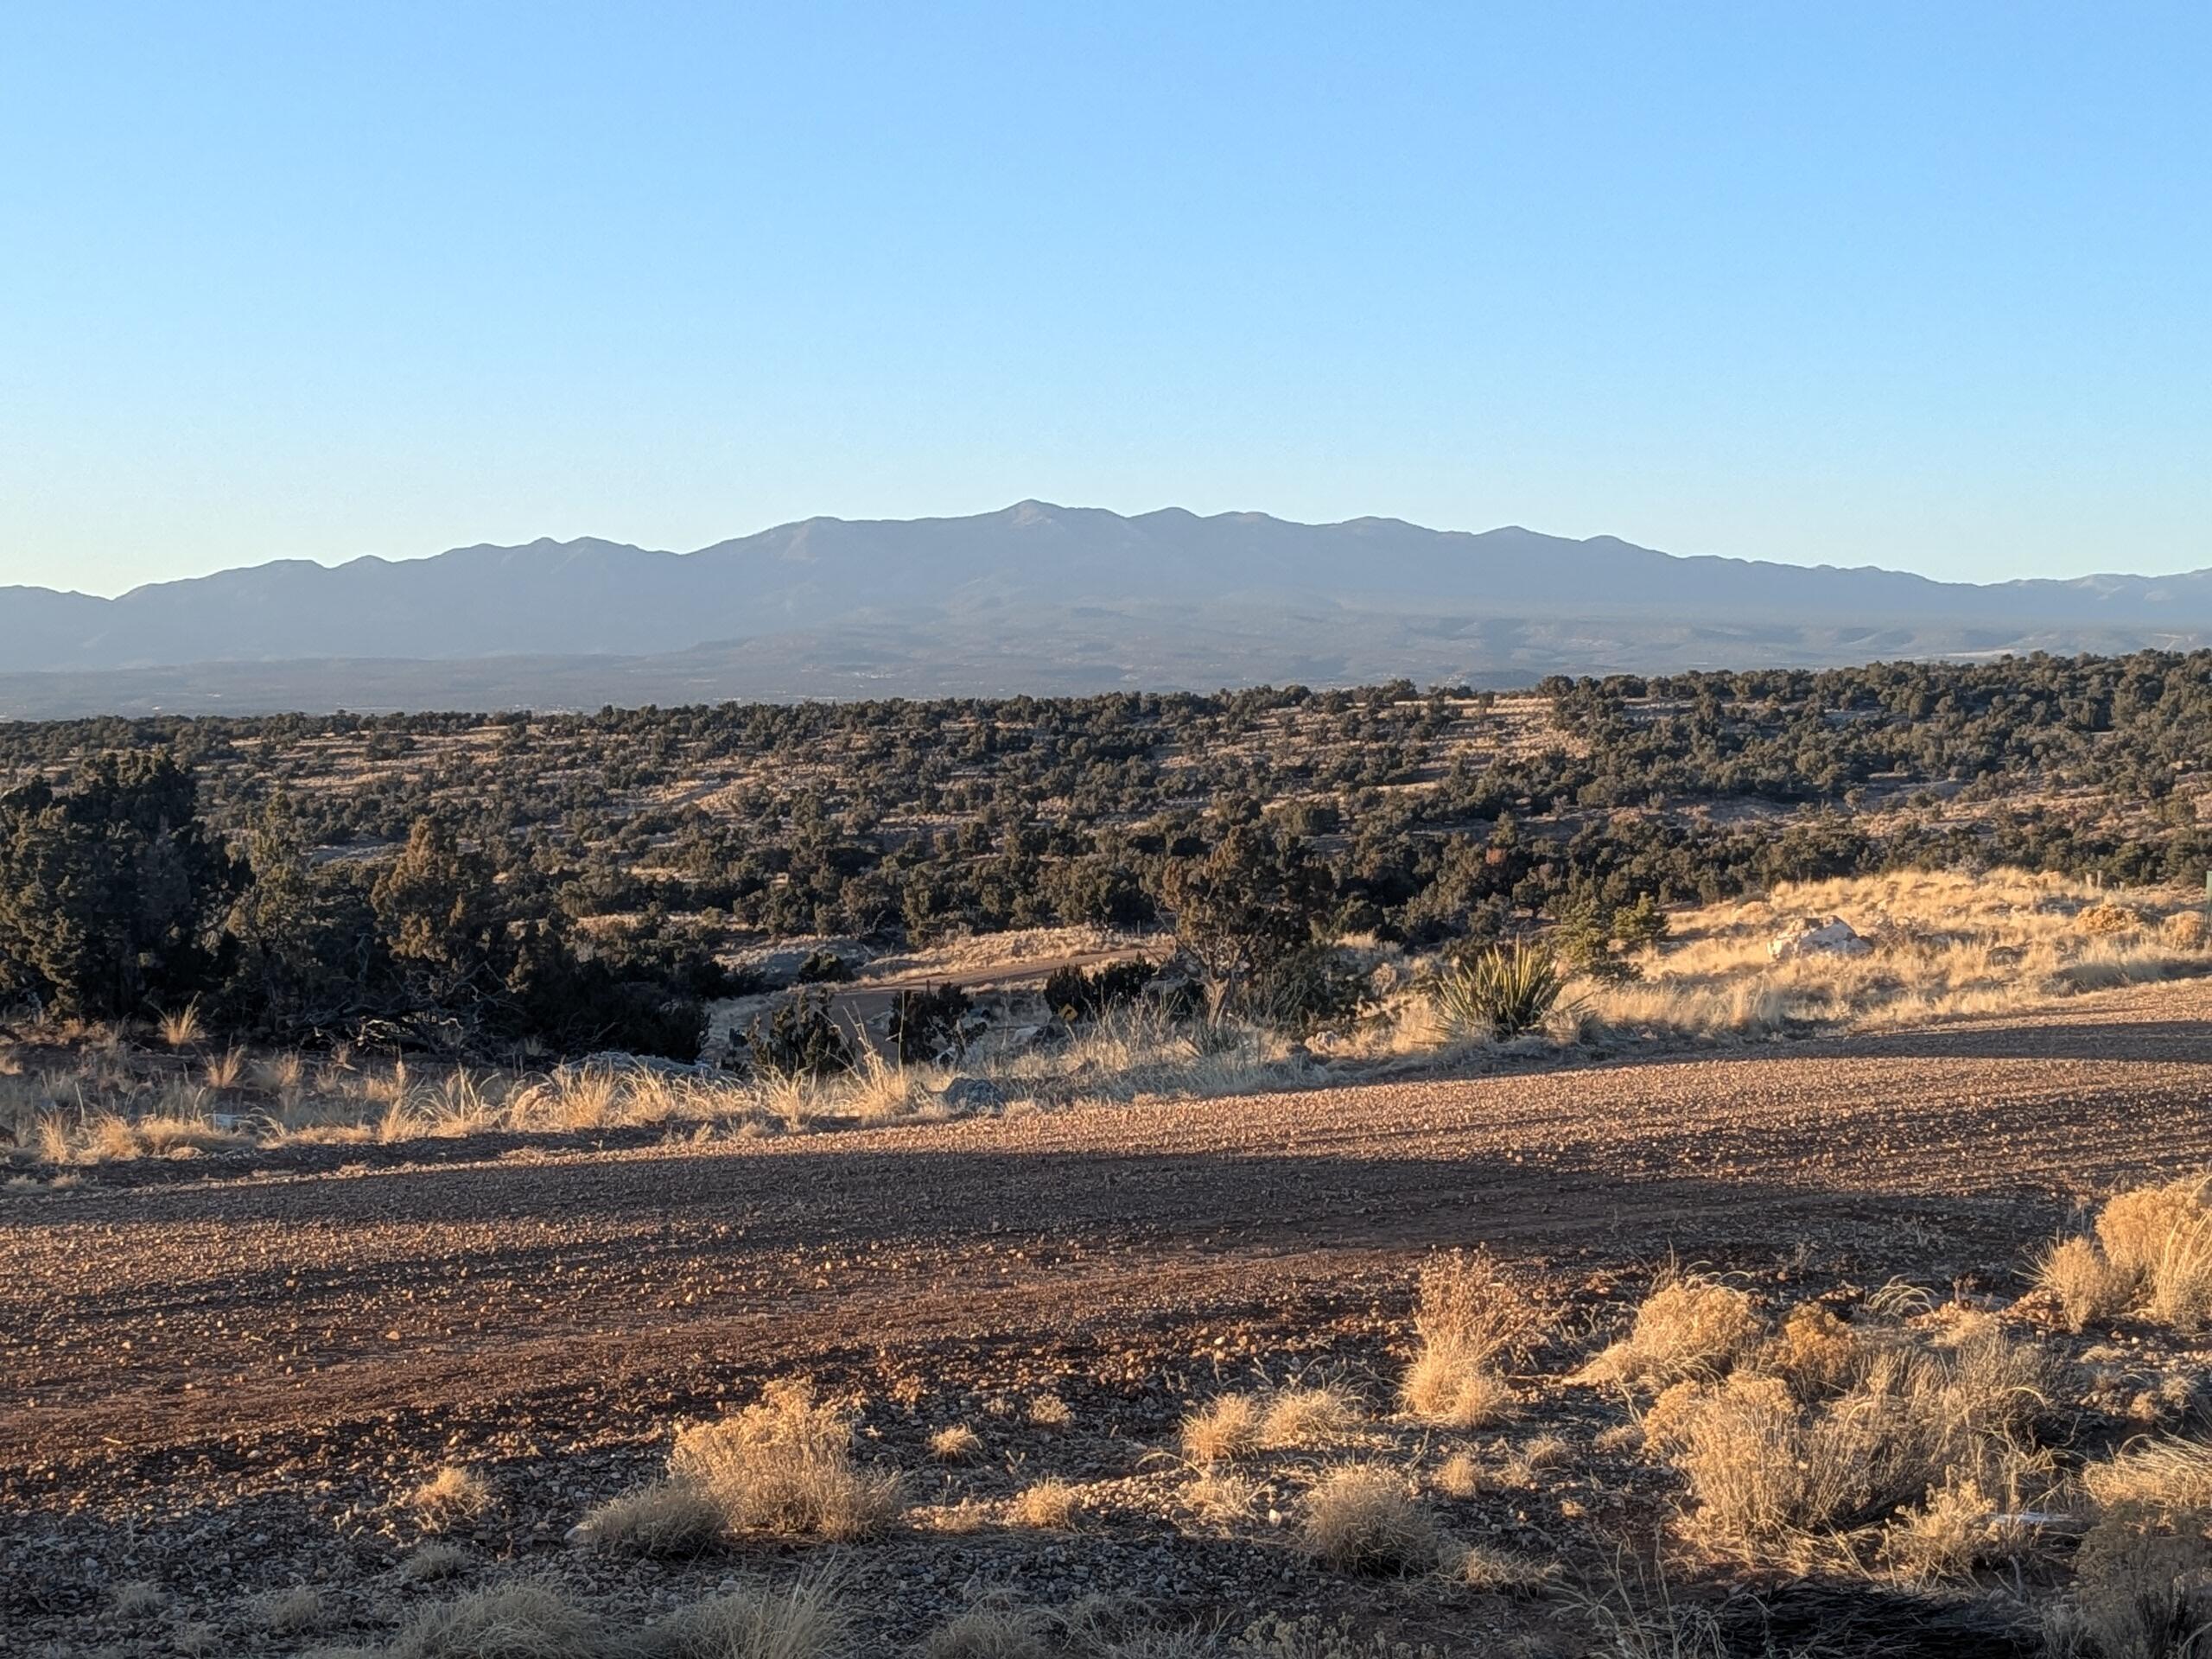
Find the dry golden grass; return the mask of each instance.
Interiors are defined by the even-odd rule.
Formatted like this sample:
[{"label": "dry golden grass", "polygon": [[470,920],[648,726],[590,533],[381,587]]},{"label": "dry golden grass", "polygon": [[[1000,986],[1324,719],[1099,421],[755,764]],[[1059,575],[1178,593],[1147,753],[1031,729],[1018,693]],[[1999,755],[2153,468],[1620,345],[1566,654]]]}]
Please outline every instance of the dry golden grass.
[{"label": "dry golden grass", "polygon": [[1348,1391],[1332,1385],[1289,1387],[1278,1390],[1266,1398],[1258,1424],[1257,1442],[1263,1450],[1293,1450],[1333,1444],[1348,1436],[1363,1420],[1358,1403]]},{"label": "dry golden grass", "polygon": [[499,1496],[490,1482],[480,1473],[461,1465],[448,1465],[410,1492],[407,1501],[429,1529],[437,1529],[480,1516],[494,1506]]},{"label": "dry golden grass", "polygon": [[635,1489],[594,1508],[572,1535],[579,1541],[624,1554],[658,1557],[695,1555],[712,1546],[725,1535],[725,1519],[721,1507],[704,1490],[686,1482],[664,1480]]},{"label": "dry golden grass", "polygon": [[1663,1387],[1679,1381],[1719,1376],[1764,1338],[1767,1327],[1746,1293],[1702,1274],[1662,1275],[1662,1280],[1639,1307],[1628,1335],[1603,1351],[1578,1374],[1578,1381]]},{"label": "dry golden grass", "polygon": [[1064,1480],[1049,1478],[1026,1486],[1012,1501],[1010,1513],[1019,1526],[1039,1529],[1070,1529],[1077,1524],[1081,1507],[1080,1489]]},{"label": "dry golden grass", "polygon": [[1248,1455],[1259,1448],[1260,1411],[1252,1397],[1239,1393],[1218,1396],[1205,1407],[1185,1416],[1180,1427],[1180,1441],[1186,1457],[1202,1465]]},{"label": "dry golden grass", "polygon": [[1032,1425],[1058,1431],[1070,1427],[1073,1421],[1073,1411],[1062,1398],[1053,1394],[1039,1394],[1028,1402],[1027,1416]]},{"label": "dry golden grass", "polygon": [[804,1577],[781,1592],[751,1587],[709,1597],[649,1626],[635,1643],[636,1659],[839,1659],[851,1651],[851,1620],[830,1579]]},{"label": "dry golden grass", "polygon": [[156,1015],[156,1025],[162,1039],[172,1048],[188,1046],[199,1041],[205,1033],[197,1002],[194,1001],[180,1009]]},{"label": "dry golden grass", "polygon": [[1557,1563],[1476,1544],[1465,1546],[1450,1566],[1452,1575],[1458,1582],[1490,1593],[1529,1595],[1540,1592],[1560,1577],[1560,1568]]},{"label": "dry golden grass", "polygon": [[799,1382],[771,1383],[759,1402],[717,1422],[689,1427],[678,1434],[670,1465],[671,1478],[702,1491],[715,1504],[732,1533],[760,1532],[847,1541],[874,1535],[889,1528],[902,1507],[900,1482],[893,1472],[861,1470],[853,1463],[851,1418],[843,1411],[815,1400],[810,1385]]},{"label": "dry golden grass", "polygon": [[[2082,881],[2009,869],[1979,874],[1912,872],[1777,886],[1768,898],[1673,914],[1671,944],[1644,962],[1644,978],[1621,985],[1577,982],[1581,1029],[1702,1038],[1762,1037],[1797,1026],[1899,1027],[1960,1014],[2005,1013],[2045,1005],[2076,993],[2204,973],[2202,921],[2193,896],[2141,893],[2122,906]],[[1787,925],[1802,918],[1840,917],[1876,947],[1858,957],[1815,955],[1773,963],[1768,944]]]},{"label": "dry golden grass", "polygon": [[2078,1332],[2090,1324],[2106,1321],[2125,1312],[2133,1300],[2139,1281],[2138,1274],[2112,1260],[2094,1240],[2076,1236],[2061,1240],[2044,1251],[2034,1267],[2034,1283],[2055,1297],[2070,1328]]},{"label": "dry golden grass", "polygon": [[2098,1216],[2096,1229],[2100,1243],[2114,1265],[2138,1280],[2137,1306],[2152,1319],[2184,1331],[2196,1331],[2212,1321],[2212,1176],[2198,1175],[2123,1192],[2108,1201]]},{"label": "dry golden grass", "polygon": [[602,1641],[596,1624],[555,1590],[543,1585],[521,1581],[426,1608],[406,1624],[386,1651],[390,1659],[599,1659]]},{"label": "dry golden grass", "polygon": [[1471,1429],[1495,1425],[1513,1414],[1517,1401],[1510,1385],[1493,1372],[1467,1369],[1454,1357],[1431,1350],[1418,1356],[1402,1383],[1402,1400],[1409,1414],[1446,1428]]},{"label": "dry golden grass", "polygon": [[927,1444],[930,1456],[938,1462],[955,1465],[972,1463],[981,1458],[985,1448],[982,1439],[971,1426],[958,1423],[938,1430],[931,1434]]},{"label": "dry golden grass", "polygon": [[1306,1496],[1300,1546],[1315,1560],[1344,1572],[1368,1573],[1431,1572],[1438,1566],[1442,1541],[1432,1516],[1418,1501],[1400,1473],[1378,1464],[1355,1462],[1330,1470]]},{"label": "dry golden grass", "polygon": [[1522,1354],[1539,1330],[1542,1320],[1525,1287],[1506,1274],[1486,1249],[1440,1255],[1426,1265],[1421,1275],[1414,1320],[1421,1347],[1401,1386],[1402,1401],[1408,1413],[1433,1423],[1464,1428],[1483,1426],[1508,1414],[1514,1402],[1513,1391],[1494,1369],[1501,1359]]},{"label": "dry golden grass", "polygon": [[1487,1490],[1491,1484],[1482,1465],[1472,1455],[1463,1451],[1453,1453],[1440,1468],[1435,1478],[1437,1489],[1449,1497],[1459,1499],[1471,1498]]},{"label": "dry golden grass", "polygon": [[1052,1652],[1043,1621],[1031,1610],[980,1606],[963,1612],[931,1632],[922,1649],[923,1659],[1052,1659]]},{"label": "dry golden grass", "polygon": [[1262,1490],[1258,1483],[1243,1476],[1219,1469],[1208,1469],[1192,1481],[1185,1491],[1187,1500],[1197,1513],[1209,1521],[1224,1523],[1249,1519],[1256,1511]]},{"label": "dry golden grass", "polygon": [[2037,1347],[2009,1339],[1987,1315],[1934,1316],[1916,1331],[1898,1325],[1866,1340],[1841,1390],[1803,1397],[1782,1376],[1738,1368],[1719,1382],[1685,1379],[1662,1395],[1643,1418],[1647,1444],[1682,1470],[1696,1503],[1695,1529],[1708,1541],[1740,1553],[1801,1563],[1821,1538],[1913,1511],[1893,1535],[1898,1558],[1918,1570],[1936,1572],[1945,1560],[1943,1541],[1961,1530],[1966,1512],[1981,1492],[2016,1490],[2042,1470],[2019,1438],[2046,1408],[2056,1388],[2049,1360]]},{"label": "dry golden grass", "polygon": [[817,1402],[804,1381],[771,1383],[759,1402],[727,1418],[681,1429],[670,1459],[669,1479],[626,1493],[594,1509],[576,1528],[577,1541],[635,1554],[664,1555],[694,1553],[721,1539],[754,1534],[849,1541],[877,1535],[893,1523],[903,1508],[902,1484],[894,1471],[860,1469],[853,1462],[851,1419],[843,1410]]},{"label": "dry golden grass", "polygon": [[2071,1236],[2044,1251],[2035,1266],[2036,1285],[2052,1297],[2074,1330],[2130,1312],[2187,1332],[2212,1325],[2212,1175],[2194,1175],[2126,1191],[2107,1200],[2096,1218],[2094,1239]]},{"label": "dry golden grass", "polygon": [[2212,1446],[2197,1440],[2147,1440],[2131,1443],[2109,1458],[2090,1463],[2082,1470],[2082,1486],[2093,1501],[2106,1510],[2129,1509],[2167,1517],[2212,1517]]}]

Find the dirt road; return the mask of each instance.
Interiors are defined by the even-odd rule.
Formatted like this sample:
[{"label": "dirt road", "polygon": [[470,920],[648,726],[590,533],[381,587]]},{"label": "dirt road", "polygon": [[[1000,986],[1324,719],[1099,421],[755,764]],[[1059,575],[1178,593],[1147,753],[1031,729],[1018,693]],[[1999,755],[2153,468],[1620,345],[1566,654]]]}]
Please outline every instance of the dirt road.
[{"label": "dirt road", "polygon": [[524,1411],[547,1433],[612,1433],[781,1368],[945,1363],[951,1355],[1181,1342],[1213,1324],[1402,1298],[1406,1264],[1427,1246],[1478,1241],[1560,1266],[1683,1255],[1757,1268],[1812,1249],[1871,1272],[2002,1280],[2081,1197],[2123,1175],[2212,1160],[2212,988],[2120,993],[2041,1018],[1586,1069],[681,1148],[523,1150],[482,1161],[253,1178],[249,1173],[0,1202],[0,1495],[58,1478],[129,1484],[281,1434],[310,1441],[381,1425],[402,1441],[467,1434]]}]

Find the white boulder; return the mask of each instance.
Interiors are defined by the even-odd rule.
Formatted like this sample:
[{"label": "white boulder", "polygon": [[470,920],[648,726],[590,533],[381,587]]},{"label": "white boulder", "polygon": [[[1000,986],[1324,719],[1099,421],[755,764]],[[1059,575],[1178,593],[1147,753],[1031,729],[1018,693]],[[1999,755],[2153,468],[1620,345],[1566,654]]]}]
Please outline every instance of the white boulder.
[{"label": "white boulder", "polygon": [[1778,963],[1810,956],[1861,957],[1872,953],[1873,945],[1840,918],[1830,918],[1823,921],[1806,918],[1770,942],[1770,959]]}]

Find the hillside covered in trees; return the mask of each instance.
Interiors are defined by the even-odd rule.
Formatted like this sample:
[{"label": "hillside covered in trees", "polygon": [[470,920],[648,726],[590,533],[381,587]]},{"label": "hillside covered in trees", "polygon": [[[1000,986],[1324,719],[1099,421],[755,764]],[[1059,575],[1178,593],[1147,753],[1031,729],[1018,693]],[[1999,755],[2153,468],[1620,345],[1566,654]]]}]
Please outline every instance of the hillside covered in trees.
[{"label": "hillside covered in trees", "polygon": [[0,997],[18,1010],[89,1019],[139,1018],[194,1003],[213,1026],[242,1033],[473,1049],[524,1043],[561,1052],[613,1044],[683,1054],[696,1044],[701,999],[760,987],[732,953],[761,939],[839,935],[899,944],[1052,924],[1174,928],[1199,970],[1251,984],[1346,933],[1443,944],[1569,925],[1599,938],[1660,906],[1725,899],[1779,881],[1895,868],[2015,865],[2126,880],[2197,880],[2212,863],[2212,826],[2199,821],[2212,702],[2212,652],[1549,681],[1520,696],[1397,683],[1347,690],[601,709],[599,713],[96,720],[0,726]]}]

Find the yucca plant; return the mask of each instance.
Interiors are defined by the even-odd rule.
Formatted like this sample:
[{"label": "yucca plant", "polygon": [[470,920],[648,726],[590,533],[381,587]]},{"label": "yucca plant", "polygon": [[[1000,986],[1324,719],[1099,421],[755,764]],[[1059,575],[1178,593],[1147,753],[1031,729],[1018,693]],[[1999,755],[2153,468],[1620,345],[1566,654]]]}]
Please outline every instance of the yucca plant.
[{"label": "yucca plant", "polygon": [[1437,1011],[1455,1035],[1480,1032],[1503,1040],[1538,1026],[1556,1001],[1564,982],[1552,950],[1519,940],[1510,945],[1492,945],[1467,956],[1443,971],[1431,991]]}]

